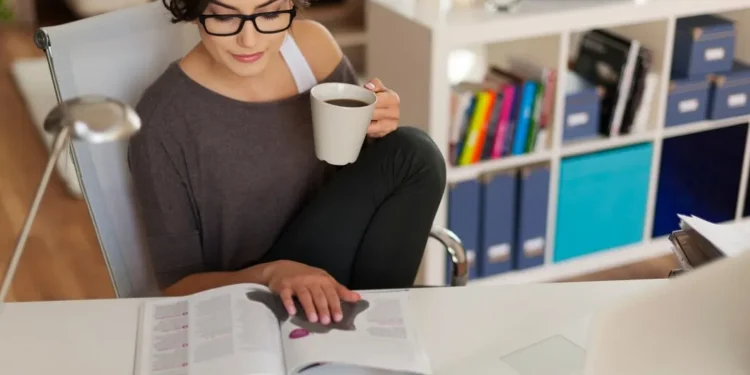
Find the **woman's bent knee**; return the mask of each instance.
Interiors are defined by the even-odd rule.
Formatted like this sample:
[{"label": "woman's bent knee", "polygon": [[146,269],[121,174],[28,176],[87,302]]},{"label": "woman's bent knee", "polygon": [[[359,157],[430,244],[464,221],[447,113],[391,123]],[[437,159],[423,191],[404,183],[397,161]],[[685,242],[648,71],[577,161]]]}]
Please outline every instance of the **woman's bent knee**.
[{"label": "woman's bent knee", "polygon": [[415,172],[425,177],[442,193],[446,183],[446,167],[443,155],[435,143],[429,135],[420,129],[413,127],[401,127],[384,137],[383,141],[391,143],[395,150],[407,157],[411,165],[415,167]]}]

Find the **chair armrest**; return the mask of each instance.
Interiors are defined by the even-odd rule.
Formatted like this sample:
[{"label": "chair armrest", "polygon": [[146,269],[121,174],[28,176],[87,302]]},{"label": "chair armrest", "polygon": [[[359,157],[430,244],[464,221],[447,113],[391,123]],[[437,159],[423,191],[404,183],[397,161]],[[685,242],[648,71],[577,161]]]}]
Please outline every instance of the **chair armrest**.
[{"label": "chair armrest", "polygon": [[440,242],[444,247],[450,256],[452,267],[450,285],[453,286],[465,286],[468,281],[468,264],[465,249],[459,237],[454,233],[446,228],[438,227],[433,227],[430,232],[430,237]]}]

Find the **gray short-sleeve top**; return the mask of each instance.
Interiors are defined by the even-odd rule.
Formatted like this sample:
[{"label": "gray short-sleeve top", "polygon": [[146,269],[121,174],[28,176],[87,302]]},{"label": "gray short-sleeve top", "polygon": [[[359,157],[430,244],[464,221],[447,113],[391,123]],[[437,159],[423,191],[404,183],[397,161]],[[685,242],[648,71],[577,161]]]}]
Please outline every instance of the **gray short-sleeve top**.
[{"label": "gray short-sleeve top", "polygon": [[[142,130],[129,142],[128,159],[154,269],[161,287],[165,287],[192,273],[240,269],[260,258],[272,245],[285,226],[323,183],[330,169],[315,157],[311,119],[309,91],[274,102],[253,103],[238,101],[213,92],[189,78],[175,62],[146,90],[136,108],[142,120]],[[356,84],[357,78],[348,60],[344,57],[324,82],[344,82]]]}]

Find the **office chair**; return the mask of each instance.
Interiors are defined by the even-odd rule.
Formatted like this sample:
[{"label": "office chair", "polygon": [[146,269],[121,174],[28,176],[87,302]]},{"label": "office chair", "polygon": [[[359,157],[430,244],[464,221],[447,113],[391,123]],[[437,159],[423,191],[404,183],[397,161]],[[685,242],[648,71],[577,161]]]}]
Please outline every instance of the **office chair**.
[{"label": "office chair", "polygon": [[[195,24],[172,24],[167,11],[160,1],[127,8],[62,25],[40,28],[35,35],[36,45],[45,52],[58,103],[76,96],[91,94],[105,95],[134,106],[144,91],[166,68],[172,62],[182,57],[200,41]],[[130,178],[126,156],[127,144],[123,142],[98,145],[72,142],[71,155],[115,291],[118,297],[138,297],[159,295],[148,254]],[[434,227],[429,237],[437,241],[447,250],[452,271],[449,283],[453,286],[466,285],[468,272],[465,252],[457,236],[445,228]]]}]

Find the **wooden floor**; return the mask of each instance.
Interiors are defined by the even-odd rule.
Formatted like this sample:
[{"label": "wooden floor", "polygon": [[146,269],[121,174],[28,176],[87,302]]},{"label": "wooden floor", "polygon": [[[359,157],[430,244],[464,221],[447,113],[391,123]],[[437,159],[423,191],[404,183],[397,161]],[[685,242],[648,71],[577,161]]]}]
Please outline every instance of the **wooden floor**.
[{"label": "wooden floor", "polygon": [[[22,301],[101,298],[114,296],[102,255],[84,202],[70,197],[62,182],[54,175],[41,206],[9,295],[9,300]],[[3,275],[11,256],[11,252],[33,198],[34,192],[44,170],[48,153],[31,122],[23,101],[9,73],[9,64],[13,59],[40,55],[31,38],[31,30],[22,31],[5,27],[0,29],[0,259]]]},{"label": "wooden floor", "polygon": [[[20,301],[108,298],[114,296],[105,266],[84,201],[71,198],[60,180],[55,176],[52,180],[34,226],[11,291],[9,300]],[[30,120],[23,102],[9,73],[9,64],[13,59],[41,55],[32,42],[31,31],[0,26],[0,260],[3,273],[10,258],[15,239],[23,223],[35,189],[45,167],[47,152]],[[671,256],[572,279],[567,281],[602,280],[648,278],[664,278],[677,263]]]}]

